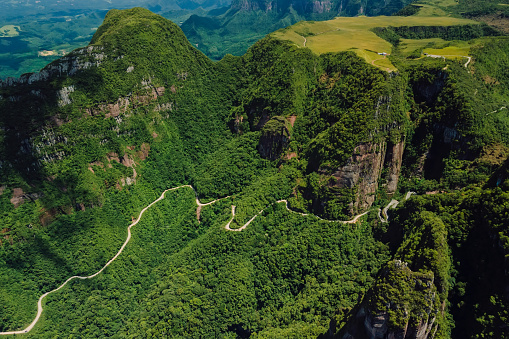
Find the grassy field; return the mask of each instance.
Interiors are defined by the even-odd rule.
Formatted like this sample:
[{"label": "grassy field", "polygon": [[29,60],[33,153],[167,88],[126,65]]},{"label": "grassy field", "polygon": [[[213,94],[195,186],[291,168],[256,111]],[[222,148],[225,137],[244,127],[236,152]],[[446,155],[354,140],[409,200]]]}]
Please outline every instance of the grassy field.
[{"label": "grassy field", "polygon": [[415,16],[427,17],[442,16],[446,16],[450,15],[447,10],[451,7],[455,6],[459,4],[458,0],[423,0],[415,2],[414,5],[420,7],[420,11]]},{"label": "grassy field", "polygon": [[441,8],[425,4],[416,4],[416,6],[420,7],[420,8],[419,12],[413,17],[439,17],[448,16],[447,12],[442,9]]},{"label": "grassy field", "polygon": [[493,38],[487,37],[476,39],[469,41],[446,41],[438,38],[417,40],[411,39],[401,39],[401,42],[399,46],[399,51],[403,56],[407,56],[413,52],[421,50],[419,52],[435,55],[442,55],[449,59],[456,59],[462,57],[469,56],[471,49],[482,45],[491,40]]},{"label": "grassy field", "polygon": [[426,53],[436,55],[440,55],[449,57],[453,57],[468,56],[468,55],[470,51],[470,47],[468,46],[464,47],[456,46],[447,46],[449,47],[441,48],[427,48],[423,50],[423,53]]},{"label": "grassy field", "polygon": [[6,25],[0,28],[0,37],[14,37],[19,36],[19,34],[20,26],[10,25]]},{"label": "grassy field", "polygon": [[448,41],[438,38],[433,38],[431,39],[402,39],[399,47],[401,53],[405,56],[417,50],[421,49],[423,53],[442,55],[460,55],[464,56],[469,55],[471,48],[480,45],[491,38],[483,38],[470,41]]},{"label": "grassy field", "polygon": [[392,71],[396,71],[397,69],[386,56],[382,56],[374,52],[368,50],[358,49],[353,49],[354,52],[359,56],[363,58],[369,63],[375,66],[388,71],[390,72]]},{"label": "grassy field", "polygon": [[[372,63],[375,56],[380,57],[377,52],[391,53],[392,45],[385,40],[380,38],[369,29],[377,27],[422,26],[445,26],[475,24],[475,21],[449,17],[389,17],[385,16],[371,17],[359,16],[361,17],[339,17],[332,20],[320,22],[300,22],[292,26],[273,32],[271,36],[284,40],[291,41],[300,47],[306,47],[318,54],[351,50],[366,59],[367,62]],[[375,61],[374,65],[385,70],[396,70],[388,59]],[[407,40],[407,44],[418,45],[414,49],[427,46],[430,41],[420,42]],[[437,42],[441,39],[425,39]]]},{"label": "grassy field", "polygon": [[440,44],[446,43],[446,41],[440,38],[431,38],[429,39],[401,39],[400,46],[399,44],[400,51],[405,56],[416,50],[421,49],[428,47],[432,47],[436,46]]}]

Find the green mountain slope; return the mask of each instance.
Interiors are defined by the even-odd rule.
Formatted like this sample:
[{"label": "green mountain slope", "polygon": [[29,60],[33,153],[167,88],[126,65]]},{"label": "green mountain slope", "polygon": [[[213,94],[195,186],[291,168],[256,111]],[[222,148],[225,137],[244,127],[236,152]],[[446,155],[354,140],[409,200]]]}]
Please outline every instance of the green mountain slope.
[{"label": "green mountain slope", "polygon": [[193,1],[189,0],[182,1],[150,0],[145,1],[123,0],[106,1],[102,0],[80,1],[68,0],[47,0],[43,2],[29,1],[22,2],[14,1],[4,1],[0,3],[0,68],[0,78],[17,77],[25,73],[38,71],[51,62],[67,54],[77,48],[86,46],[110,9],[123,9],[138,6],[146,8],[167,18],[177,23],[181,23],[194,14],[203,14],[208,11],[229,5],[230,1],[200,0]]},{"label": "green mountain slope", "polygon": [[[167,193],[165,198],[151,207],[132,230],[132,239],[115,261],[94,279],[73,281],[44,299],[44,314],[27,337],[217,337],[230,338],[341,337],[347,332],[358,339],[378,327],[382,337],[428,332],[425,337],[504,337],[507,310],[505,257],[507,253],[507,157],[509,153],[508,122],[504,109],[509,98],[507,67],[509,45],[506,37],[480,37],[472,41],[467,66],[464,59],[419,57],[407,49],[463,47],[457,40],[444,47],[442,41],[398,36],[388,58],[397,72],[389,72],[348,50],[317,54],[314,50],[272,35],[255,43],[243,57],[228,56],[215,63],[191,45],[178,26],[142,8],[110,12],[87,48],[78,49],[38,72],[0,83],[0,287],[0,331],[23,329],[35,318],[37,299],[74,275],[91,275],[103,267],[119,250],[126,238],[128,224],[166,189],[191,184]],[[397,210],[380,211],[392,198],[401,201]],[[321,23],[307,23],[286,30],[307,27],[311,33]],[[198,209],[195,195],[203,202],[221,199]],[[407,31],[443,32],[418,26]],[[472,27],[472,21],[457,21],[463,27]],[[489,284],[489,292],[478,287]]]}]

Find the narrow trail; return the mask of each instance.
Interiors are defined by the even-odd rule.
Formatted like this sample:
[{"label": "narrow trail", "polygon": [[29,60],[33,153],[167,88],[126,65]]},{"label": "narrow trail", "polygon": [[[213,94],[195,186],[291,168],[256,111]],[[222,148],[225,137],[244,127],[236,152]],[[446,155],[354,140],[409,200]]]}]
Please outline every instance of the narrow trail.
[{"label": "narrow trail", "polygon": [[[387,213],[390,207],[392,209],[396,208],[400,201],[393,199],[382,209],[384,210],[378,209],[378,216],[380,221],[384,223],[388,223],[389,217]],[[409,199],[412,195],[417,193],[411,191],[406,193],[405,197],[405,201]],[[382,216],[383,213],[383,218]]]},{"label": "narrow trail", "polygon": [[485,114],[488,115],[493,114],[501,111],[505,109],[506,109],[508,108],[504,106],[500,108],[491,112]]},{"label": "narrow trail", "polygon": [[164,198],[166,192],[189,186],[190,185],[186,185],[170,189],[165,190],[160,197],[155,200],[143,209],[141,211],[138,218],[134,222],[129,225],[127,229],[128,233],[127,237],[125,241],[115,256],[111,259],[97,272],[91,275],[87,276],[73,276],[69,278],[62,284],[59,287],[44,294],[39,298],[37,305],[38,308],[36,317],[29,326],[22,330],[5,332],[0,332],[0,335],[7,335],[22,334],[27,333],[32,330],[39,320],[42,314],[43,310],[42,302],[44,298],[50,294],[55,292],[61,289],[68,283],[74,279],[79,279],[84,280],[93,278],[103,272],[112,262],[116,260],[123,251],[131,238],[131,228],[137,224],[140,220],[145,211],[158,202]]},{"label": "narrow trail", "polygon": [[50,294],[62,289],[65,285],[74,279],[78,279],[82,280],[94,278],[105,270],[112,262],[116,260],[123,251],[131,239],[131,228],[137,224],[141,219],[145,211],[164,198],[167,192],[186,187],[193,189],[196,197],[196,202],[199,208],[212,204],[221,199],[217,199],[208,203],[203,204],[199,200],[195,189],[190,185],[183,185],[177,187],[165,190],[160,197],[141,210],[139,217],[132,222],[127,228],[128,234],[125,241],[115,256],[106,263],[100,270],[93,274],[88,276],[73,276],[69,278],[62,284],[59,287],[44,294],[39,298],[37,305],[37,314],[35,318],[29,326],[22,330],[16,331],[0,332],[0,335],[6,335],[25,334],[32,330],[39,320],[43,311],[42,301]]},{"label": "narrow trail", "polygon": [[198,222],[200,223],[200,216],[202,207],[213,204],[214,203],[220,200],[226,199],[230,197],[230,196],[223,197],[204,204],[200,202],[196,191],[191,185],[186,185],[181,187],[187,187],[192,188],[195,194],[195,200],[198,207],[197,208],[196,213]]},{"label": "narrow trail", "polygon": [[467,68],[472,59],[473,58],[469,56],[453,55],[439,55],[427,54],[426,57],[437,58],[443,58],[445,59],[447,57],[457,57],[466,58],[468,59],[466,63],[464,65],[465,68]]},{"label": "narrow trail", "polygon": [[376,60],[372,60],[371,64],[376,67],[380,67],[382,68],[386,67],[385,68],[387,72],[391,72],[391,69],[387,67],[380,65],[374,63],[377,61],[382,60],[386,58],[385,54],[383,58],[375,59]]},{"label": "narrow trail", "polygon": [[[232,205],[232,216],[228,223],[225,225],[225,229],[229,231],[241,231],[248,227],[251,222],[255,220],[255,218],[259,216],[265,209],[277,203],[285,203],[285,206],[288,211],[304,216],[312,215],[313,214],[309,214],[298,212],[293,210],[288,207],[288,200],[279,200],[274,203],[270,204],[270,205],[263,209],[255,215],[241,227],[232,229],[230,226],[235,216],[235,212],[236,206]],[[335,222],[347,224],[352,224],[357,222],[359,218],[369,213],[369,210],[363,213],[355,216],[353,219],[345,221],[339,220],[330,220],[324,219],[316,215],[313,215],[316,218],[322,221],[331,222]]]},{"label": "narrow trail", "polygon": [[464,66],[466,69],[468,65],[471,61],[472,57],[467,56],[463,56],[469,59],[468,60],[465,64]]},{"label": "narrow trail", "polygon": [[[315,36],[325,33],[329,32],[338,31],[341,29],[339,28],[335,28],[337,29],[333,29],[326,31],[324,31],[313,34]],[[306,47],[307,39],[307,38],[301,35],[296,32],[294,33],[296,33],[304,39],[303,46],[304,47]]]},{"label": "narrow trail", "polygon": [[[202,207],[210,205],[220,200],[228,198],[229,196],[211,201],[207,203],[200,203],[196,190],[190,185],[184,185],[165,190],[159,198],[158,198],[141,210],[139,217],[130,224],[127,229],[127,238],[115,256],[110,259],[100,270],[93,274],[88,276],[73,276],[69,278],[57,288],[45,293],[38,299],[37,306],[37,314],[33,321],[23,330],[14,331],[0,332],[0,335],[8,335],[25,334],[32,330],[39,320],[43,311],[42,301],[50,294],[58,291],[68,284],[72,280],[77,279],[81,280],[92,279],[101,273],[114,261],[119,257],[131,239],[131,228],[138,224],[145,212],[156,203],[162,200],[167,192],[177,190],[184,187],[191,188],[195,194],[195,199],[197,206],[197,210],[201,210]],[[256,219],[267,207],[263,209],[254,216],[240,228],[232,229],[230,226],[234,219],[236,206],[232,205],[232,216],[228,223],[224,226],[227,231],[232,231],[239,232],[248,227],[250,223]],[[363,213],[356,216],[352,219],[347,221],[333,220],[326,220],[314,215],[320,220],[330,222],[338,222],[348,224],[352,224],[357,222],[359,218],[367,214],[369,211]],[[307,214],[294,211],[289,208],[287,200],[280,200],[268,206],[272,206],[276,203],[285,203],[286,209],[291,212],[306,216],[310,214]],[[197,212],[198,222],[199,220],[199,212]]]}]

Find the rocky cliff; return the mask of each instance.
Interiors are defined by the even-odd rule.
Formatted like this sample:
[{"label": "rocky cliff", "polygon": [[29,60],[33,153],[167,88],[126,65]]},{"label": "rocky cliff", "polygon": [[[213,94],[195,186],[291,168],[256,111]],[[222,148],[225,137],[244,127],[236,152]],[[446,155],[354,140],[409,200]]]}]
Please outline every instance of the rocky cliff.
[{"label": "rocky cliff", "polygon": [[401,244],[395,254],[396,259],[389,262],[381,270],[372,288],[368,291],[360,305],[352,312],[349,319],[339,333],[341,338],[420,339],[443,337],[447,330],[449,324],[445,320],[445,310],[449,287],[451,261],[449,255],[450,251],[447,241],[447,227],[440,217],[428,211],[423,211],[404,221],[404,225],[393,224],[392,227],[402,227],[403,237]]},{"label": "rocky cliff", "polygon": [[381,186],[382,179],[385,183],[383,185],[385,191],[389,194],[395,193],[397,188],[402,163],[405,141],[400,141],[394,144],[384,140],[377,143],[362,143],[356,147],[353,154],[347,161],[345,165],[338,168],[333,172],[332,177],[335,179],[328,182],[330,188],[350,189],[354,191],[354,198],[350,203],[350,212],[352,215],[364,211],[370,207],[375,200],[375,193]]},{"label": "rocky cliff", "polygon": [[[27,181],[24,195],[20,195],[13,203],[16,207],[42,190],[34,187],[42,181],[58,187],[57,194],[72,195],[71,201],[59,202],[75,206],[79,203],[96,203],[107,189],[132,185],[137,179],[135,166],[147,157],[150,145],[168,137],[165,126],[171,114],[178,114],[176,106],[184,101],[192,84],[206,72],[214,74],[210,61],[191,46],[178,26],[141,8],[122,11],[111,10],[88,47],[78,49],[50,64],[37,73],[24,74],[19,78],[8,78],[0,82],[0,173],[3,179],[18,173]],[[191,110],[198,117],[185,116],[199,124],[206,124],[213,134],[219,124],[215,124],[215,112],[202,114],[203,104],[185,102],[179,107],[194,106]],[[111,162],[109,154],[116,154],[116,163],[124,166],[117,166]],[[220,94],[206,102],[222,101]],[[182,126],[187,121],[174,117]],[[72,172],[64,170],[70,165],[74,166]],[[216,88],[202,91],[211,94]],[[138,149],[147,150],[140,156]],[[131,44],[125,44],[127,36]]]},{"label": "rocky cliff", "polygon": [[39,82],[47,81],[52,78],[71,76],[82,70],[90,69],[92,67],[99,67],[103,60],[108,57],[103,53],[104,47],[100,46],[89,46],[73,51],[68,55],[48,65],[39,72],[23,74],[20,78],[9,77],[5,79],[0,79],[0,88],[5,87],[12,87],[22,85],[30,85]]},{"label": "rocky cliff", "polygon": [[346,16],[361,15],[380,15],[393,13],[412,1],[385,0],[386,1],[374,0],[370,0],[361,2],[350,0],[296,0],[280,1],[258,0],[234,0],[231,5],[231,10],[238,11],[255,11],[260,10],[266,12],[272,11],[277,12],[285,12],[291,9],[301,15],[320,14],[326,13]]}]

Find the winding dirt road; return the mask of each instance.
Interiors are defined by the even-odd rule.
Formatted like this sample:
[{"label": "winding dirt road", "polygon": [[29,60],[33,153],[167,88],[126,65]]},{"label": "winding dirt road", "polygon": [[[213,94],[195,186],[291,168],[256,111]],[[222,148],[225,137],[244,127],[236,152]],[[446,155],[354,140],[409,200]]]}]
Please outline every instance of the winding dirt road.
[{"label": "winding dirt road", "polygon": [[[285,203],[286,209],[291,212],[298,214],[302,216],[307,216],[311,214],[309,214],[298,212],[293,210],[288,207],[288,200],[278,200],[259,212],[241,227],[232,229],[230,226],[235,216],[235,212],[236,206],[232,205],[232,216],[228,223],[225,225],[225,229],[229,231],[242,231],[257,217],[267,208],[277,203]],[[352,224],[357,222],[359,218],[370,212],[368,211],[363,213],[355,216],[353,219],[345,221],[339,220],[330,220],[324,219],[316,215],[312,215],[316,218],[322,221],[331,222],[337,222],[347,224]]]},{"label": "winding dirt road", "polygon": [[144,212],[156,203],[163,199],[166,192],[178,189],[184,187],[192,187],[188,185],[185,185],[174,188],[165,190],[160,197],[155,200],[143,209],[140,213],[138,218],[131,224],[127,227],[128,233],[127,238],[115,256],[111,259],[97,272],[91,275],[87,276],[73,276],[69,278],[61,285],[57,288],[51,291],[47,292],[40,297],[37,304],[38,308],[37,314],[35,318],[29,326],[22,330],[16,331],[4,332],[0,332],[0,335],[5,335],[22,334],[27,333],[32,330],[39,320],[43,310],[42,302],[44,298],[50,294],[59,290],[72,280],[75,279],[79,279],[84,280],[93,278],[103,272],[105,268],[109,266],[123,251],[131,238],[131,228],[137,224],[141,219]]},{"label": "winding dirt road", "polygon": [[127,229],[128,233],[127,237],[125,241],[115,256],[111,259],[97,272],[91,275],[87,276],[73,276],[69,278],[62,284],[59,287],[44,294],[39,298],[37,306],[38,307],[37,314],[35,318],[29,326],[22,330],[5,332],[0,332],[0,335],[9,335],[22,334],[27,333],[32,330],[39,320],[43,311],[42,302],[46,296],[57,291],[61,289],[68,283],[74,279],[82,279],[80,280],[90,279],[95,277],[104,271],[112,262],[116,260],[123,251],[131,238],[131,228],[137,224],[140,220],[145,211],[161,200],[164,199],[165,193],[171,191],[186,187],[192,188],[195,193],[196,197],[196,202],[199,208],[212,204],[217,201],[222,199],[217,199],[208,203],[203,204],[200,202],[194,189],[190,184],[181,186],[165,190],[160,197],[155,200],[143,209],[141,211],[138,218],[134,222],[129,225]]},{"label": "winding dirt road", "polygon": [[[387,213],[390,207],[392,209],[396,208],[400,201],[393,199],[384,207],[383,211],[380,209],[378,209],[378,216],[381,222],[386,223],[388,222],[389,218],[388,214]],[[406,193],[405,197],[405,201],[409,199],[412,195],[417,193],[413,192],[410,191]],[[383,216],[382,218],[382,214],[383,212]]]},{"label": "winding dirt road", "polygon": [[[371,64],[376,67],[383,68],[384,66],[376,64],[375,62],[378,61],[382,60],[386,58],[385,54],[383,58],[375,59],[376,60],[372,60]],[[391,69],[387,67],[385,67],[386,71],[390,73],[391,71]]]},{"label": "winding dirt road", "polygon": [[500,108],[491,112],[485,114],[488,115],[493,114],[501,111],[505,109],[506,109],[508,108],[504,106]]},{"label": "winding dirt road", "polygon": [[424,56],[434,58],[443,58],[445,59],[447,57],[460,57],[469,59],[467,61],[464,65],[465,68],[467,68],[472,59],[473,58],[469,56],[455,55],[439,55],[427,54]]},{"label": "winding dirt road", "polygon": [[220,200],[226,199],[230,197],[230,196],[223,197],[204,204],[200,202],[196,191],[191,185],[185,185],[180,187],[188,187],[192,189],[193,189],[196,198],[195,199],[196,203],[198,206],[196,212],[198,222],[200,223],[200,215],[202,207],[213,204],[214,203]]},{"label": "winding dirt road", "polygon": [[[131,239],[131,228],[137,224],[141,219],[145,211],[164,198],[167,192],[186,187],[190,188],[194,191],[196,198],[197,210],[199,210],[203,207],[214,203],[220,200],[228,198],[229,196],[212,201],[204,204],[200,202],[196,190],[190,185],[183,185],[177,187],[165,190],[160,197],[141,210],[139,217],[132,222],[127,228],[128,234],[125,241],[115,256],[108,261],[100,270],[93,274],[88,276],[73,276],[67,279],[65,282],[55,289],[45,293],[39,298],[37,305],[37,314],[33,321],[25,329],[16,331],[0,332],[0,335],[6,335],[25,334],[32,330],[39,320],[43,311],[42,301],[50,294],[56,292],[63,288],[66,284],[75,279],[79,279],[82,280],[94,278],[105,270],[112,262],[116,260],[123,251]],[[261,210],[240,228],[232,229],[230,226],[235,216],[235,206],[232,204],[232,216],[228,223],[225,226],[225,230],[238,232],[243,230],[248,227],[251,222],[262,213],[265,209]],[[345,221],[333,220],[326,220],[316,216],[315,217],[321,220],[332,222],[351,223],[355,223],[361,217],[368,213],[368,211],[354,217],[352,220]],[[287,210],[291,212],[299,214],[303,216],[307,216],[307,214],[294,211],[289,208],[287,200],[280,200],[274,203],[280,203],[284,202]],[[199,212],[196,213],[199,220]]]},{"label": "winding dirt road", "polygon": [[467,68],[468,64],[471,62],[472,58],[473,57],[467,56],[462,56],[468,58],[468,60],[465,64],[464,67]]}]

